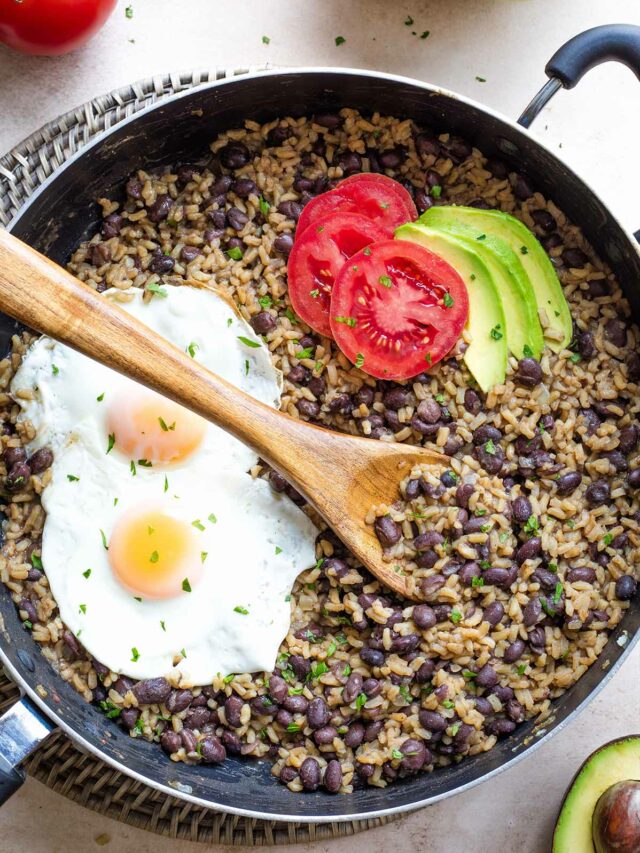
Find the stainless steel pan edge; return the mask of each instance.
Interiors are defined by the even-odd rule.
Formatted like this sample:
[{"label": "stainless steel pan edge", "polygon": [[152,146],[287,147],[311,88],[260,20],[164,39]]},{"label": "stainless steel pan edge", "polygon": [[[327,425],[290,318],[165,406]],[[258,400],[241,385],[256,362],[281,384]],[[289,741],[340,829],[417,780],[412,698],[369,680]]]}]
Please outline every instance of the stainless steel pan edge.
[{"label": "stainless steel pan edge", "polygon": [[[54,674],[27,633],[21,627],[11,599],[5,593],[0,600],[4,629],[0,643],[0,659],[25,694],[10,720],[0,720],[0,748],[5,738],[19,747],[0,769],[5,771],[5,794],[16,788],[14,762],[33,748],[50,727],[40,711],[80,746],[142,783],[199,805],[257,818],[309,822],[361,819],[408,811],[467,789],[513,765],[567,725],[602,688],[637,643],[640,615],[637,607],[630,611],[612,636],[599,661],[558,701],[555,714],[539,729],[528,723],[490,752],[437,773],[414,778],[382,791],[370,789],[335,798],[324,794],[294,795],[274,782],[263,762],[228,762],[220,768],[197,768],[171,764],[155,746],[133,740],[106,720]],[[11,224],[12,230],[62,262],[66,251],[77,242],[78,233],[64,237],[71,215],[62,224],[45,220],[45,234],[36,230],[43,227],[42,209],[64,194],[64,176],[85,163],[91,181],[91,164],[100,159],[100,150],[114,157],[135,135],[135,126],[179,103],[201,101],[215,107],[220,91],[249,85],[264,92],[282,80],[293,94],[311,81],[327,81],[329,91],[340,82],[346,92],[355,81],[371,89],[384,85],[390,93],[407,92],[437,105],[432,118],[440,116],[443,129],[448,119],[446,107],[464,107],[467,115],[501,130],[490,145],[481,146],[489,153],[501,153],[508,159],[520,152],[536,151],[569,180],[577,198],[588,199],[595,213],[601,215],[609,233],[594,241],[613,266],[640,276],[640,255],[634,242],[596,196],[548,148],[533,140],[515,123],[470,100],[408,78],[374,72],[345,69],[311,68],[287,72],[261,72],[192,89],[142,111],[98,137],[47,180]],[[456,129],[466,137],[475,138],[474,127]],[[407,116],[406,106],[398,99],[395,111]],[[638,294],[630,294],[638,317]],[[21,731],[32,728],[20,748]],[[281,101],[279,114],[290,111]],[[568,209],[564,199],[557,199],[561,207]]]}]

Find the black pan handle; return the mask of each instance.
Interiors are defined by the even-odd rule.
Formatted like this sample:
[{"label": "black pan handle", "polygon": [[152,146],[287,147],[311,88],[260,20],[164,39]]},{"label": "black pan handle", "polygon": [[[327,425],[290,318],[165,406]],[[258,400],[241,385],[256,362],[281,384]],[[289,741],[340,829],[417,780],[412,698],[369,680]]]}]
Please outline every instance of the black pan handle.
[{"label": "black pan handle", "polygon": [[4,804],[21,786],[25,780],[25,774],[19,765],[30,753],[34,751],[53,730],[55,726],[24,696],[0,718],[0,805]]},{"label": "black pan handle", "polygon": [[590,69],[604,62],[617,61],[627,65],[640,80],[640,26],[625,24],[611,24],[595,27],[575,36],[559,48],[546,65],[545,71],[549,79],[545,85],[536,95],[518,119],[518,123],[528,128],[542,109],[560,88],[572,89]]}]

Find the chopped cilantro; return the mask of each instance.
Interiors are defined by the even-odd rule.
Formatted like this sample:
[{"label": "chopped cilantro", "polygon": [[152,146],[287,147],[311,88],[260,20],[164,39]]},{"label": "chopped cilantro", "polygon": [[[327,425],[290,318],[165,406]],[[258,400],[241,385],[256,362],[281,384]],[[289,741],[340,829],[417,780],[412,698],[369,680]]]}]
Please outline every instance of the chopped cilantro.
[{"label": "chopped cilantro", "polygon": [[266,201],[262,195],[259,198],[259,207],[262,214],[265,218],[267,216],[270,208],[270,204]]},{"label": "chopped cilantro", "polygon": [[456,609],[452,609],[450,616],[450,620],[455,624],[459,623],[462,619],[462,613]]},{"label": "chopped cilantro", "polygon": [[363,249],[363,254],[366,256],[370,256],[371,254],[371,248],[369,247],[365,247],[364,251]]},{"label": "chopped cilantro", "polygon": [[364,693],[360,693],[356,698],[355,703],[355,707],[356,711],[360,711],[364,706],[368,700],[368,696]]},{"label": "chopped cilantro", "polygon": [[463,669],[465,670],[462,670],[462,674],[465,679],[473,679],[477,677],[477,673],[467,669]]},{"label": "chopped cilantro", "polygon": [[448,709],[452,709],[453,708],[455,704],[452,700],[448,699],[447,699],[442,702],[443,707],[444,707]]},{"label": "chopped cilantro", "polygon": [[40,557],[34,553],[32,553],[31,557],[31,561],[32,565],[36,568],[40,569],[44,568]]},{"label": "chopped cilantro", "polygon": [[149,561],[152,563],[157,563],[159,559],[159,555],[157,551],[153,551],[151,555],[150,556]]},{"label": "chopped cilantro", "polygon": [[397,749],[393,749],[392,752],[392,758],[396,760],[401,760],[405,757],[403,753],[399,750]]},{"label": "chopped cilantro", "polygon": [[105,533],[102,529],[100,529],[100,533],[103,546],[105,550],[108,550],[108,546]]},{"label": "chopped cilantro", "polygon": [[482,525],[480,529],[482,531],[481,532],[485,533],[489,532],[491,528],[491,523],[487,523]]},{"label": "chopped cilantro", "polygon": [[114,433],[110,433],[108,437],[108,447],[106,453],[109,454],[113,448],[115,444],[115,435]]},{"label": "chopped cilantro", "polygon": [[496,453],[496,448],[494,443],[492,439],[489,439],[485,444],[484,448],[487,453],[491,455],[495,455]]},{"label": "chopped cilantro", "polygon": [[563,592],[563,584],[560,580],[556,584],[552,600],[554,604],[558,604],[560,602]]},{"label": "chopped cilantro", "polygon": [[428,38],[430,34],[430,31],[423,31],[420,36],[420,39],[424,40]]},{"label": "chopped cilantro", "polygon": [[[176,425],[175,420],[171,425],[167,425],[163,418],[159,416],[158,420],[162,430],[166,432],[167,431],[175,431]],[[149,463],[149,467],[150,465],[152,463]]]},{"label": "chopped cilantro", "polygon": [[440,185],[436,185],[431,188],[430,193],[432,197],[437,199],[441,197],[442,191],[442,186]]},{"label": "chopped cilantro", "polygon": [[313,345],[300,350],[296,355],[299,360],[311,358],[314,349]]},{"label": "chopped cilantro", "polygon": [[187,348],[187,351],[190,356],[190,357],[194,358],[196,353],[196,352],[199,348],[198,344],[194,342],[190,342]]},{"label": "chopped cilantro", "polygon": [[331,641],[327,649],[327,657],[330,657],[336,652],[337,648],[337,644],[333,641]]},{"label": "chopped cilantro", "polygon": [[478,235],[475,240],[482,241],[486,239],[486,234],[483,233],[483,234]]},{"label": "chopped cilantro", "polygon": [[487,82],[485,78],[481,76],[476,75],[475,80],[476,78],[476,81],[484,83],[485,82]]},{"label": "chopped cilantro", "polygon": [[603,541],[605,546],[609,546],[613,540],[613,536],[611,533],[607,533],[603,538]]},{"label": "chopped cilantro", "polygon": [[342,36],[339,36],[335,37],[335,44],[336,46],[340,46],[346,42],[346,39]]},{"label": "chopped cilantro", "polygon": [[580,353],[574,353],[570,356],[569,360],[573,363],[577,363],[581,360],[581,356]]},{"label": "chopped cilantro", "polygon": [[244,336],[238,336],[238,340],[245,345],[251,348],[260,348],[260,343],[256,341],[251,340]]},{"label": "chopped cilantro", "polygon": [[121,709],[117,707],[109,700],[99,701],[99,708],[104,711],[107,718],[112,719],[118,717],[121,713]]},{"label": "chopped cilantro", "polygon": [[144,459],[138,459],[137,461],[139,466],[148,468],[152,467],[152,462],[148,460],[143,458]]},{"label": "chopped cilantro", "polygon": [[533,533],[539,529],[539,522],[536,516],[532,514],[527,520],[524,526],[524,531],[527,533]]},{"label": "chopped cilantro", "polygon": [[168,479],[168,478],[165,474],[164,483],[164,492],[166,493],[168,490],[169,486]]},{"label": "chopped cilantro", "polygon": [[184,578],[182,582],[182,590],[190,593],[192,590],[190,583],[188,579],[189,578]]},{"label": "chopped cilantro", "polygon": [[500,324],[495,325],[490,331],[490,337],[494,340],[502,340],[503,334],[499,329]]},{"label": "chopped cilantro", "polygon": [[130,471],[132,475],[132,476],[136,476],[137,472],[136,465],[133,459],[130,462]]},{"label": "chopped cilantro", "polygon": [[314,289],[309,292],[311,297],[315,299],[317,299],[319,297],[320,293],[319,289]]},{"label": "chopped cilantro", "polygon": [[79,606],[79,610],[82,614],[86,614],[87,606],[86,604],[80,604]]},{"label": "chopped cilantro", "polygon": [[24,620],[22,624],[26,629],[31,630],[33,627],[33,625],[31,621],[29,620]]},{"label": "chopped cilantro", "polygon": [[75,482],[79,481],[80,478],[74,475],[69,475],[71,474],[67,475],[67,478],[69,482]]},{"label": "chopped cilantro", "polygon": [[54,363],[52,366],[52,374],[54,375],[58,375],[59,373],[59,369]]},{"label": "chopped cilantro", "polygon": [[364,364],[365,360],[364,355],[361,353],[357,353],[355,361],[355,365],[357,368],[361,368]]},{"label": "chopped cilantro", "polygon": [[271,39],[270,38],[269,36],[263,35],[261,40],[263,44],[267,45],[269,44]]},{"label": "chopped cilantro", "polygon": [[239,605],[233,608],[234,612],[238,613],[242,615],[248,615],[249,613],[248,609]]},{"label": "chopped cilantro", "polygon": [[379,278],[379,283],[383,285],[383,286],[387,288],[391,288],[393,283],[392,282],[391,278],[387,275],[381,275]]},{"label": "chopped cilantro", "polygon": [[348,326],[354,328],[357,324],[357,320],[352,317],[347,317],[342,315],[334,317],[335,321],[342,324],[346,324]]},{"label": "chopped cilantro", "polygon": [[202,531],[206,530],[205,529],[204,525],[201,523],[200,519],[197,519],[192,522],[192,526],[193,526]]},{"label": "chopped cilantro", "polygon": [[281,548],[278,546],[276,546],[275,549],[275,554],[278,555],[281,553],[282,553],[282,548]]},{"label": "chopped cilantro", "polygon": [[230,258],[237,261],[242,259],[243,255],[242,248],[235,246],[227,250],[227,253]]},{"label": "chopped cilantro", "polygon": [[92,572],[92,569],[90,568],[88,569],[82,573],[84,578],[88,579],[90,576]]},{"label": "chopped cilantro", "polygon": [[259,301],[260,306],[266,309],[272,306],[273,302],[272,298],[268,295],[265,295],[258,298],[258,303]]},{"label": "chopped cilantro", "polygon": [[102,402],[104,399],[105,393],[103,392],[95,399],[99,402]]},{"label": "chopped cilantro", "polygon": [[131,651],[132,653],[131,661],[133,662],[137,662],[140,656],[138,649],[136,647],[132,647]]},{"label": "chopped cilantro", "polygon": [[454,304],[454,300],[453,298],[448,291],[446,292],[445,292],[443,300],[445,308],[449,308],[453,306]]},{"label": "chopped cilantro", "polygon": [[525,344],[523,347],[523,355],[526,357],[533,357],[533,351],[529,344]]},{"label": "chopped cilantro", "polygon": [[425,360],[430,366],[432,363],[432,356],[430,352],[427,352],[425,355]]},{"label": "chopped cilantro", "polygon": [[125,15],[128,19],[132,19],[133,17],[134,11],[132,5],[128,5],[125,9]]},{"label": "chopped cilantro", "polygon": [[519,676],[523,675],[527,667],[527,663],[522,663],[517,666],[517,672]]},{"label": "chopped cilantro", "polygon": [[301,725],[297,723],[292,722],[287,725],[287,732],[292,733],[296,733],[300,731],[301,729]]},{"label": "chopped cilantro", "polygon": [[481,577],[473,577],[471,583],[472,587],[482,587],[484,584],[484,579]]},{"label": "chopped cilantro", "polygon": [[329,670],[328,665],[323,661],[315,662],[311,667],[310,673],[307,680],[314,679],[318,678]]},{"label": "chopped cilantro", "polygon": [[404,25],[407,26],[412,26],[414,22],[414,19],[410,16],[408,15],[404,22]]},{"label": "chopped cilantro", "polygon": [[163,298],[168,296],[168,292],[167,292],[166,288],[161,287],[158,283],[153,282],[153,283],[147,285],[146,290]]}]

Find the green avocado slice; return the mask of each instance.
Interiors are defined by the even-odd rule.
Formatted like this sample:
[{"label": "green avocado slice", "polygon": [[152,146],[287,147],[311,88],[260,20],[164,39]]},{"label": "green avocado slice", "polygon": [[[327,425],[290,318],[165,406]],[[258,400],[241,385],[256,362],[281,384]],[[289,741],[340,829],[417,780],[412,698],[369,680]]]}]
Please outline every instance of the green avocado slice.
[{"label": "green avocado slice", "polygon": [[464,223],[459,223],[455,215],[455,208],[445,208],[452,213],[448,222],[445,216],[439,217],[437,224],[431,226],[463,240],[480,255],[489,270],[499,291],[507,321],[507,347],[516,358],[533,357],[539,360],[544,346],[544,340],[537,312],[537,304],[534,292],[529,279],[519,258],[505,240],[492,234],[486,234],[482,240],[478,240],[475,229]]},{"label": "green avocado slice", "polygon": [[565,796],[556,824],[553,839],[553,853],[594,853],[595,849],[592,838],[592,817],[598,799],[610,787],[619,782],[629,780],[640,780],[640,736],[633,735],[607,743],[586,759],[574,778]]},{"label": "green avocado slice", "polygon": [[530,282],[537,303],[538,315],[542,326],[545,342],[554,352],[560,352],[570,344],[573,331],[571,314],[559,280],[548,256],[532,232],[518,219],[501,211],[467,207],[435,206],[425,212],[418,221],[435,228],[445,228],[453,221],[472,229],[475,238],[492,235],[506,242],[519,259]]},{"label": "green avocado slice", "polygon": [[444,259],[456,270],[463,280],[469,294],[469,314],[467,328],[471,341],[464,355],[464,360],[482,390],[486,392],[491,388],[504,382],[507,366],[507,337],[505,316],[501,299],[490,272],[479,253],[470,248],[465,241],[454,236],[431,228],[419,223],[411,223],[396,229],[395,238],[418,243]]}]

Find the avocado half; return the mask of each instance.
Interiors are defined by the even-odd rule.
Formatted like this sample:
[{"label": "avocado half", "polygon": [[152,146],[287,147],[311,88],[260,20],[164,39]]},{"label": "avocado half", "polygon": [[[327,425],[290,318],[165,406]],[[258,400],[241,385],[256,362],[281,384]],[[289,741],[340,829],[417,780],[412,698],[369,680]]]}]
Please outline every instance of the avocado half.
[{"label": "avocado half", "polygon": [[[553,853],[627,853],[640,850],[640,815],[638,803],[634,791],[640,779],[640,734],[616,739],[602,746],[587,758],[574,777],[565,795],[556,823],[553,838]],[[617,813],[615,802],[609,802],[613,796],[618,800]]]}]

